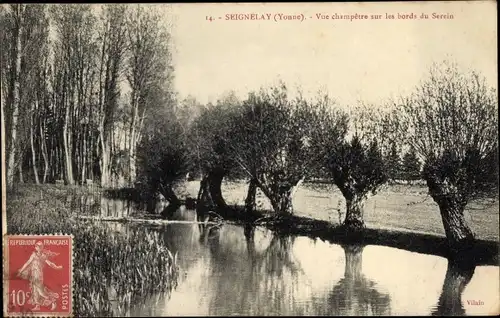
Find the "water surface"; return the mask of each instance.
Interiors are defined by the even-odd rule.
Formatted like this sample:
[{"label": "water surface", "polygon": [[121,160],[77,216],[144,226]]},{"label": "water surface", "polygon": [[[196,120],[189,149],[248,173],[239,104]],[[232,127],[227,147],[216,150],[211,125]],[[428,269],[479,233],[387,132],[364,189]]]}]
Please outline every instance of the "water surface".
[{"label": "water surface", "polygon": [[[178,254],[178,261],[181,271],[177,288],[169,295],[156,295],[143,299],[145,303],[132,308],[130,315],[147,316],[196,315],[465,315],[492,314],[498,312],[499,280],[499,266],[459,267],[449,263],[445,258],[381,246],[339,245],[303,237],[280,237],[263,228],[252,229],[234,225],[205,226],[194,224],[168,224],[161,226],[142,226],[144,230],[157,233],[172,252]],[[102,200],[100,214],[126,217],[134,209],[129,204]],[[194,221],[196,213],[182,207],[171,215],[172,219]],[[139,226],[138,225],[113,225],[114,229],[126,232],[128,226]]]}]

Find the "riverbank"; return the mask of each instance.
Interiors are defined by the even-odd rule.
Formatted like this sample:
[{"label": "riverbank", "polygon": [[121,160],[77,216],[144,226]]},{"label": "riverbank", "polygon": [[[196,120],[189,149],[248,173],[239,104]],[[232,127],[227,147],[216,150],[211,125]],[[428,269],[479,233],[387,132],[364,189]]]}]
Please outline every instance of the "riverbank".
[{"label": "riverbank", "polygon": [[[365,204],[364,219],[367,227],[371,229],[381,229],[417,233],[423,233],[435,236],[444,237],[445,235],[439,210],[437,205],[428,194],[427,186],[420,185],[387,185],[382,187],[375,196],[370,197]],[[303,183],[297,191],[293,199],[294,213],[297,216],[329,222],[334,225],[340,225],[345,216],[345,200],[338,189],[332,185]],[[499,203],[497,199],[478,202],[472,202],[466,207],[465,218],[478,239],[490,241],[500,241],[499,222]],[[222,194],[229,205],[244,205],[244,200],[249,185],[243,182],[230,182],[224,181],[222,185]],[[187,183],[177,191],[183,196],[196,197],[199,187],[199,182],[193,181]],[[271,204],[259,190],[257,196],[257,205],[260,210],[271,210]]]},{"label": "riverbank", "polygon": [[[288,235],[299,235],[321,240],[340,245],[350,243],[354,243],[364,245],[378,245],[402,249],[412,252],[427,254],[449,258],[451,255],[446,238],[439,236],[429,234],[394,230],[365,228],[365,229],[355,234],[347,233],[343,227],[339,225],[333,225],[329,222],[303,217],[295,216],[291,216],[274,222],[264,223],[264,226],[280,233]],[[477,239],[472,247],[470,247],[459,256],[460,260],[470,263],[477,266],[484,265],[499,265],[499,242]]]},{"label": "riverbank", "polygon": [[244,214],[244,206],[229,206],[225,211],[216,211],[226,220],[246,226],[263,226],[282,235],[305,236],[314,239],[320,239],[335,244],[345,244],[378,245],[402,249],[413,252],[439,256],[471,264],[476,266],[485,265],[499,265],[500,261],[499,254],[500,242],[491,240],[477,239],[472,246],[468,246],[458,255],[451,254],[449,246],[445,236],[420,232],[378,228],[366,228],[356,233],[347,232],[341,224],[333,224],[328,221],[293,215],[278,218],[270,211],[258,211],[249,217]]},{"label": "riverbank", "polygon": [[67,200],[68,195],[77,194],[88,194],[97,195],[103,192],[98,189],[89,189],[85,187],[65,187],[61,185],[19,185],[7,193],[7,230],[9,234],[54,234],[59,233],[72,234],[74,238],[74,295],[74,316],[108,316],[125,314],[132,304],[136,306],[145,295],[161,292],[168,292],[176,286],[177,274],[176,257],[170,253],[159,237],[151,233],[132,229],[126,234],[113,231],[96,220],[76,220],[71,217],[73,210],[71,204]]},{"label": "riverbank", "polygon": [[[261,224],[274,230],[291,235],[299,235],[317,238],[334,243],[345,243],[352,241],[368,245],[381,245],[449,258],[449,247],[446,239],[438,206],[427,193],[427,187],[422,184],[406,185],[402,184],[384,185],[378,193],[366,202],[364,215],[367,228],[355,236],[347,235],[341,226],[345,213],[345,200],[336,187],[331,185],[305,183],[297,191],[293,200],[295,214],[287,218]],[[499,265],[499,228],[498,199],[471,203],[466,207],[465,216],[477,239],[474,245],[461,256],[476,265]],[[242,214],[244,201],[248,185],[243,182],[226,182],[222,183],[222,194],[229,206],[227,211],[218,211],[227,219],[241,222],[241,216],[249,221],[272,214],[266,212],[271,210],[270,203],[260,191],[257,192],[257,204],[260,214],[248,219],[246,215]],[[199,185],[197,181],[186,182],[178,191],[185,197],[196,197]]]},{"label": "riverbank", "polygon": [[[327,186],[321,185],[305,185],[297,192],[294,202],[298,207],[295,215],[283,219],[264,222],[257,222],[261,225],[284,234],[305,236],[335,243],[340,243],[352,241],[368,245],[382,245],[415,252],[448,257],[448,246],[442,228],[439,212],[433,210],[429,211],[425,208],[433,208],[433,202],[425,199],[424,188],[420,186],[402,187],[388,187],[382,190],[377,196],[370,199],[365,210],[365,218],[373,221],[367,221],[367,228],[355,237],[346,234],[338,221],[331,217],[325,219],[324,215],[328,213],[328,207],[325,203],[328,196],[333,197],[339,196]],[[474,211],[474,218],[469,218],[469,222],[476,233],[477,241],[467,254],[467,258],[471,259],[476,265],[499,265],[499,243],[495,236],[495,228],[498,232],[498,213],[491,208],[481,210],[469,210],[469,214]],[[244,198],[244,184],[239,183],[224,183],[223,188],[223,193],[230,207],[225,211],[218,211],[226,221],[230,220],[240,224],[251,223],[262,217],[271,216],[260,194],[259,201],[259,212],[251,218],[246,218],[242,208],[237,199],[240,194]],[[61,200],[67,194],[61,186],[43,186],[23,185],[19,195],[29,202],[36,201],[38,193],[51,193]],[[323,214],[323,219],[306,216],[302,209],[308,203],[318,209],[317,214]],[[184,200],[190,197],[189,187],[195,190],[196,182],[186,183],[181,195]],[[145,218],[155,222],[162,222],[160,215],[145,215]],[[111,218],[106,221],[134,222],[133,218]],[[86,189],[82,187],[68,190],[81,194],[85,194]],[[408,203],[412,208],[408,212]],[[396,209],[399,204],[403,209]],[[429,228],[421,231],[428,224]],[[101,195],[107,191],[99,191]],[[121,191],[126,194],[131,191]],[[141,218],[140,214],[134,218]],[[374,205],[379,207],[374,209]]]},{"label": "riverbank", "polygon": [[[376,245],[396,248],[418,253],[433,255],[448,258],[450,256],[447,240],[443,237],[428,234],[382,229],[373,229],[367,228],[354,235],[347,234],[341,226],[333,225],[328,222],[303,217],[291,216],[286,218],[261,220],[242,220],[235,217],[230,217],[222,222],[205,222],[170,220],[151,217],[103,217],[79,216],[80,220],[98,219],[103,222],[134,223],[150,225],[179,224],[185,224],[200,223],[218,225],[224,223],[235,224],[243,226],[263,226],[282,235],[303,236],[315,239],[320,239],[335,244],[345,244]],[[487,265],[499,265],[499,243],[497,242],[478,239],[461,257],[461,261],[465,261],[476,266]],[[230,215],[229,209],[225,215]]]},{"label": "riverbank", "polygon": [[[444,232],[438,207],[428,195],[426,185],[385,185],[378,194],[367,201],[364,214],[367,228],[353,236],[347,233],[341,225],[344,215],[345,201],[339,191],[333,186],[325,184],[304,184],[296,193],[293,201],[295,215],[268,222],[259,222],[264,226],[284,234],[305,236],[337,244],[356,242],[367,245],[380,245],[402,249],[414,252],[446,257],[450,257],[450,250]],[[499,265],[498,210],[498,200],[491,201],[470,203],[465,212],[467,220],[476,235],[476,242],[459,256],[463,260],[478,265]],[[229,209],[241,213],[246,186],[243,182],[224,182],[222,188],[223,196],[230,205]],[[270,216],[270,205],[262,193],[258,193],[257,198],[262,217]],[[184,187],[185,195],[190,196],[196,189],[196,183],[188,184]],[[231,216],[231,211],[223,214]],[[233,220],[238,218],[228,217]]]}]

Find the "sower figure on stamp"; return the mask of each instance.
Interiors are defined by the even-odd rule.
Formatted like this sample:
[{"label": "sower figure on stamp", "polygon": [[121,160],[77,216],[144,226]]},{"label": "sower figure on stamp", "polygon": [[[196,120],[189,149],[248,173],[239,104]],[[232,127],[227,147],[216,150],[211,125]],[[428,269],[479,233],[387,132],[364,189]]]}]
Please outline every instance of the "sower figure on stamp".
[{"label": "sower figure on stamp", "polygon": [[42,241],[40,241],[35,244],[35,250],[31,255],[29,259],[21,268],[18,273],[18,276],[22,278],[30,281],[31,292],[31,296],[28,303],[35,306],[32,310],[40,310],[40,306],[51,306],[51,310],[56,309],[56,301],[59,297],[58,293],[53,292],[46,287],[43,282],[43,269],[46,264],[55,269],[61,270],[64,267],[59,266],[48,260],[49,257],[59,254],[48,250],[44,250]]}]

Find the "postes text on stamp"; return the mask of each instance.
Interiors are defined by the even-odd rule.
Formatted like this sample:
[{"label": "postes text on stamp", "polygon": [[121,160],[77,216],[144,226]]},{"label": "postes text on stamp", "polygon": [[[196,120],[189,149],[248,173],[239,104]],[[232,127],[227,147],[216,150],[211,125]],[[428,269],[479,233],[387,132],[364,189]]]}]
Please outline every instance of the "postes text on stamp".
[{"label": "postes text on stamp", "polygon": [[73,287],[72,283],[73,265],[72,260],[73,238],[69,235],[6,235],[4,239],[4,316],[22,316],[67,317],[73,315]]}]

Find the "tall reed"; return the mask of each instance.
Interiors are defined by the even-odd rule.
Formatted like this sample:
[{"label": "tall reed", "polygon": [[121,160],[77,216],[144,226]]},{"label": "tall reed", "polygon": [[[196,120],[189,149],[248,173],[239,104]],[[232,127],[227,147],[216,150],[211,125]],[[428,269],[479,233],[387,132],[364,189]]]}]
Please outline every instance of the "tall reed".
[{"label": "tall reed", "polygon": [[178,272],[175,257],[166,247],[158,235],[143,228],[131,228],[124,232],[115,231],[98,221],[75,219],[71,209],[71,203],[67,203],[60,191],[48,188],[33,186],[24,186],[9,194],[7,198],[7,221],[9,234],[72,234],[74,238],[74,270],[73,274],[74,284],[74,312],[76,316],[101,316],[126,315],[133,305],[138,306],[149,297],[161,293],[169,293],[176,285]]}]

